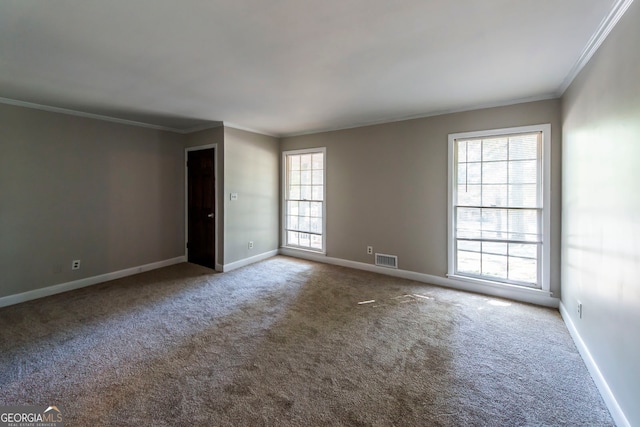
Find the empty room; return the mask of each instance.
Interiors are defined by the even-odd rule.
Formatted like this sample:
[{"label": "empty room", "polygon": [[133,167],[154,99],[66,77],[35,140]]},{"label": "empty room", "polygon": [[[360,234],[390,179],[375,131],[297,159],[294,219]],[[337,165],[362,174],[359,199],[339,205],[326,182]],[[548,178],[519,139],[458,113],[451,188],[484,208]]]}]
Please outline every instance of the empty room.
[{"label": "empty room", "polygon": [[67,426],[173,425],[543,426],[640,426],[640,116],[640,4],[632,0],[484,1],[215,1],[0,1],[0,425]]}]

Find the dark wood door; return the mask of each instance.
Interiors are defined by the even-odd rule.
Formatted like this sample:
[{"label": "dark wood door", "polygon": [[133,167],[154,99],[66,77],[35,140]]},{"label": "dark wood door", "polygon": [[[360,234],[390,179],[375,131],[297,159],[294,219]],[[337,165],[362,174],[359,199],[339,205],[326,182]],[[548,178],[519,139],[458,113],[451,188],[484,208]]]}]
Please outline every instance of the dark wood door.
[{"label": "dark wood door", "polygon": [[215,193],[214,152],[212,148],[203,150],[188,152],[187,166],[188,172],[188,261],[215,269]]}]

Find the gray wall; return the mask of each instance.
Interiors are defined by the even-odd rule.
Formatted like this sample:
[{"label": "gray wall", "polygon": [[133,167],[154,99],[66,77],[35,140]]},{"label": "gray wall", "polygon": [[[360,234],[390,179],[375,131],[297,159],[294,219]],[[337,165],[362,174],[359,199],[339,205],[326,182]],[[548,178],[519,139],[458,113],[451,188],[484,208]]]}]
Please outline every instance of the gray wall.
[{"label": "gray wall", "polygon": [[[640,17],[640,2],[634,2],[593,58],[563,96],[563,137],[562,302],[631,425],[640,425],[640,369],[638,363],[640,352],[640,174]],[[582,320],[575,313],[578,298],[584,306]]]},{"label": "gray wall", "polygon": [[[228,127],[224,127],[224,207],[225,212],[224,231],[224,265],[270,251],[278,249],[279,203],[279,139]],[[238,200],[230,201],[231,192],[238,193]],[[248,241],[254,241],[254,249],[248,249]]]},{"label": "gray wall", "polygon": [[[183,210],[175,208],[183,205],[184,172],[182,164],[184,136],[176,134],[0,104],[0,297],[173,258],[184,255]],[[69,270],[73,259],[82,259],[81,270]]]},{"label": "gray wall", "polygon": [[447,156],[448,134],[452,133],[548,123],[552,126],[552,170],[551,289],[555,296],[559,296],[560,206],[560,175],[561,155],[560,100],[548,100],[372,126],[287,138],[281,141],[281,150],[317,147],[327,147],[327,256],[373,264],[373,255],[366,255],[366,245],[373,245],[375,252],[398,255],[399,269],[445,277],[447,271]]}]

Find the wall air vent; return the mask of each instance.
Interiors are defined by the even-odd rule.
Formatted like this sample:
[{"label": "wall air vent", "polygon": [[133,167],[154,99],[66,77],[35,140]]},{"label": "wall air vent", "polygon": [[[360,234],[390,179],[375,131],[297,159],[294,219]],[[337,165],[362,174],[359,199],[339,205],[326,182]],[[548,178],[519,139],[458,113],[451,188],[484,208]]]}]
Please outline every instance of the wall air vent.
[{"label": "wall air vent", "polygon": [[398,268],[398,261],[397,256],[392,255],[380,254],[376,253],[375,256],[375,265],[390,268]]}]

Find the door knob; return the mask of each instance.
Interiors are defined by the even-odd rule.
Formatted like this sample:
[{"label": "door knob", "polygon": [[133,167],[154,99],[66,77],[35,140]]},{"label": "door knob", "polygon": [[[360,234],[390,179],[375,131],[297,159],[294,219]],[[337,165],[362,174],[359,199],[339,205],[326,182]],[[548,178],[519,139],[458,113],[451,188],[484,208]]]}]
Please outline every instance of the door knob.
[{"label": "door knob", "polygon": [[212,213],[210,213],[206,216],[209,218],[213,218],[214,216],[214,214]]}]

